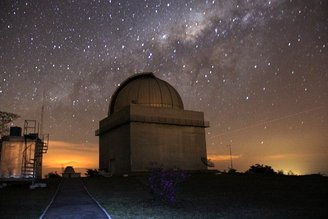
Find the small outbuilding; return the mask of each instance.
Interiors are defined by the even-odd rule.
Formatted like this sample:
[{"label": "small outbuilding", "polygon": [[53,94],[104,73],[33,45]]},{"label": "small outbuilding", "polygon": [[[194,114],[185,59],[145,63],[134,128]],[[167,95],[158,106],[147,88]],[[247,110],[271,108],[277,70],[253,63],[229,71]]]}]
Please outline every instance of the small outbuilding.
[{"label": "small outbuilding", "polygon": [[25,120],[24,125],[24,132],[22,133],[22,127],[10,127],[10,131],[9,135],[0,136],[0,178],[23,179],[29,180],[30,179],[42,179],[42,165],[43,155],[48,151],[48,145],[49,135],[41,134],[37,132],[36,124],[37,124],[36,120]]},{"label": "small outbuilding", "polygon": [[81,174],[82,173],[76,173],[73,167],[71,166],[67,166],[62,174],[62,177],[65,178],[79,178]]}]

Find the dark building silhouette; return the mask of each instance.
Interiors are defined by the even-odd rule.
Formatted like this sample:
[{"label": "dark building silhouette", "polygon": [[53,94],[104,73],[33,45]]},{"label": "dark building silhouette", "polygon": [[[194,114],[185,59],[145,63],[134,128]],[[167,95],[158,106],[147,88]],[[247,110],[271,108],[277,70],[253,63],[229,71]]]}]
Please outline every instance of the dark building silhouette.
[{"label": "dark building silhouette", "polygon": [[108,117],[100,121],[99,128],[95,133],[99,138],[99,169],[114,173],[123,173],[130,172],[147,171],[152,163],[156,163],[161,164],[167,167],[176,167],[187,170],[203,170],[207,168],[202,161],[207,157],[206,151],[205,130],[209,123],[204,121],[204,113],[200,112],[185,110],[180,96],[176,90],[168,83],[156,77],[151,73],[141,73],[133,76],[124,81],[112,96],[109,108]]}]

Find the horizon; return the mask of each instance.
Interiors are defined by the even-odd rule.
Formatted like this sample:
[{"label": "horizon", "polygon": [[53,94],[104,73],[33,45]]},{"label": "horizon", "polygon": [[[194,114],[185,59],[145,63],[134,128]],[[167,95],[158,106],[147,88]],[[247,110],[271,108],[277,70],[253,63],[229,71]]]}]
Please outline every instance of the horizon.
[{"label": "horizon", "polygon": [[[99,169],[98,161],[99,163],[98,157],[99,155],[97,150],[92,151],[92,161],[88,160],[89,166],[85,165],[85,161],[86,157],[90,157],[90,151],[85,152],[88,154],[82,155],[85,154],[80,152],[73,155],[68,154],[64,151],[70,150],[66,142],[53,142],[57,151],[51,153],[51,147],[50,150],[47,154],[44,155],[43,168],[43,178],[46,173],[62,170],[67,166],[73,166],[74,169],[78,170],[95,169]],[[282,170],[286,176],[290,170],[295,175],[321,174],[325,176],[328,176],[328,171],[322,170],[308,170],[300,168],[297,164],[293,166],[294,165],[285,165],[274,162],[261,162],[261,159],[253,162],[249,162],[245,165],[241,165],[238,159],[241,159],[242,155],[232,155],[233,163],[234,164],[233,168],[242,173],[248,170],[251,165],[257,164],[261,164],[270,166],[277,172]],[[216,155],[212,156],[208,154],[208,158],[216,165],[212,168],[207,169],[213,170],[224,171],[228,171],[230,167],[230,154]],[[62,148],[64,152],[60,155],[61,159],[57,158],[58,154],[58,148]],[[71,147],[76,147],[78,144],[72,144]],[[65,147],[58,147],[61,143]],[[279,154],[278,157],[272,157],[272,159],[279,158]],[[99,145],[94,145],[93,149],[98,146]],[[84,174],[85,171],[81,173]],[[48,153],[50,153],[49,157]]]}]

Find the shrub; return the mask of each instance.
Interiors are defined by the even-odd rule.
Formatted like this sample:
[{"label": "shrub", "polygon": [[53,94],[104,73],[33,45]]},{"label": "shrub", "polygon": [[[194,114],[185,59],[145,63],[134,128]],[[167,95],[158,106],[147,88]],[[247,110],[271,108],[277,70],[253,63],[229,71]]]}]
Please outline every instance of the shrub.
[{"label": "shrub", "polygon": [[61,178],[61,177],[56,171],[54,172],[49,172],[49,173],[45,175],[45,178],[51,179],[56,178]]},{"label": "shrub", "polygon": [[282,170],[278,170],[277,173],[279,175],[284,175],[284,171]]},{"label": "shrub", "polygon": [[287,174],[287,175],[291,176],[295,176],[297,174],[293,174],[295,173],[291,170],[289,170]]},{"label": "shrub", "polygon": [[99,173],[100,172],[96,169],[87,169],[86,173],[84,174],[88,177],[96,177],[100,176]]},{"label": "shrub", "polygon": [[236,174],[237,172],[237,170],[233,168],[229,168],[228,172],[226,173],[232,174]]},{"label": "shrub", "polygon": [[263,174],[272,175],[277,173],[271,168],[273,167],[266,165],[264,166],[263,164],[259,165],[261,164],[254,164],[256,165],[252,165],[246,173],[261,174]]},{"label": "shrub", "polygon": [[176,192],[178,184],[186,180],[187,176],[186,172],[179,169],[173,170],[175,169],[165,169],[161,166],[154,166],[150,169],[148,181],[149,183],[150,191],[153,197],[158,200],[163,201],[169,204],[173,204],[176,203]]}]

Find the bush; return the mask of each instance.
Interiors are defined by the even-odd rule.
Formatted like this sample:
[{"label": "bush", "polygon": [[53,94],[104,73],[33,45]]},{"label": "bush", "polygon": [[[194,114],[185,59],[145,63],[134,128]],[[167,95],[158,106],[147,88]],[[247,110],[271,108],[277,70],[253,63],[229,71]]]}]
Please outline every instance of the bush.
[{"label": "bush", "polygon": [[173,204],[176,203],[176,192],[178,184],[186,180],[187,176],[186,172],[178,169],[174,170],[175,169],[165,169],[161,166],[155,166],[150,169],[150,171],[148,181],[150,189],[151,194],[154,198],[158,200],[163,201],[169,204]]},{"label": "bush", "polygon": [[259,165],[261,164],[254,164],[256,165],[252,165],[248,171],[246,171],[246,173],[259,174],[263,174],[272,175],[277,173],[271,168],[273,167],[266,165],[264,166],[263,164]]},{"label": "bush", "polygon": [[49,172],[49,173],[45,175],[45,178],[51,179],[56,178],[61,178],[61,177],[56,171],[54,172]]},{"label": "bush", "polygon": [[236,174],[237,172],[237,170],[233,168],[229,168],[228,172],[226,173],[231,174]]},{"label": "bush", "polygon": [[284,171],[282,170],[278,170],[277,173],[279,175],[284,175]]},{"label": "bush", "polygon": [[96,169],[87,169],[86,173],[84,174],[88,177],[96,177],[100,176],[99,173],[100,172]]}]

